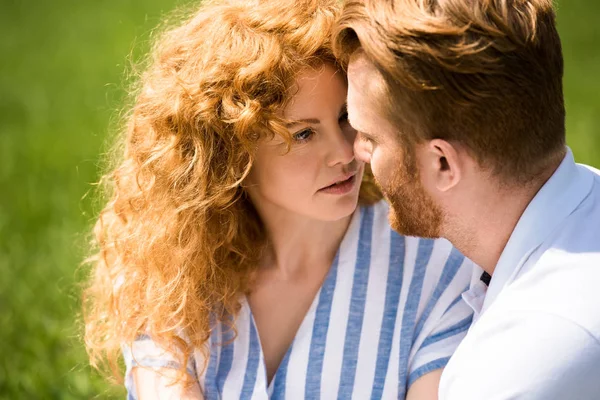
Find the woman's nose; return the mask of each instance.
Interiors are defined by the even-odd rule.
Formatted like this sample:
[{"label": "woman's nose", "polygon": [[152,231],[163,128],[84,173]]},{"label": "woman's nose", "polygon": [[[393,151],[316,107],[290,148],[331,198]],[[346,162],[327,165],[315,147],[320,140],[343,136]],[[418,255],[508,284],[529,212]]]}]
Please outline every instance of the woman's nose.
[{"label": "woman's nose", "polygon": [[355,158],[353,146],[354,138],[355,135],[352,131],[352,134],[343,129],[338,128],[333,136],[335,139],[331,141],[331,146],[332,146],[330,159],[328,165],[333,166],[339,164],[345,165],[351,163]]}]

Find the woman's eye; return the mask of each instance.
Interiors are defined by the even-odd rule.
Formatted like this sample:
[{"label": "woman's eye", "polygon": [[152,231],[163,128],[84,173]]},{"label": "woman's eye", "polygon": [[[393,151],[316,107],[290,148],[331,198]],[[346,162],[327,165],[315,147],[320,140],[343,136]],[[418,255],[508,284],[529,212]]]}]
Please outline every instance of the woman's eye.
[{"label": "woman's eye", "polygon": [[312,129],[305,129],[303,130],[298,132],[293,135],[293,139],[296,141],[300,142],[308,140],[313,134],[314,133]]}]

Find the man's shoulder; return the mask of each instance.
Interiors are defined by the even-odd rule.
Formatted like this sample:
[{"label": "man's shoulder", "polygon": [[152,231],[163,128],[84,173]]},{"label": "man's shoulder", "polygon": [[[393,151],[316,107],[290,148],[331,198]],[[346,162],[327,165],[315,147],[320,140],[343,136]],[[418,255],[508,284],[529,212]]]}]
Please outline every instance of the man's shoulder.
[{"label": "man's shoulder", "polygon": [[600,176],[594,172],[597,182],[587,196],[554,232],[550,232],[542,245],[534,251],[524,265],[505,287],[495,301],[508,312],[525,308],[529,310],[551,313],[571,321],[591,331],[596,338],[600,339],[600,315],[597,311],[597,306],[600,302]]},{"label": "man's shoulder", "polygon": [[[550,232],[549,236],[545,241],[546,247],[562,249],[570,253],[595,252],[600,252],[600,178],[599,171],[587,166],[579,166],[584,173],[593,175],[593,182],[590,190],[575,209],[564,220],[557,228],[554,232]],[[547,218],[552,218],[552,215],[548,215]]]},{"label": "man's shoulder", "polygon": [[505,313],[496,302],[472,328],[448,365],[444,374],[440,389],[440,397],[445,399],[482,398],[496,398],[563,399],[567,398],[590,399],[600,391],[600,381],[596,378],[600,372],[600,343],[584,329],[575,323],[560,316],[535,310],[515,310],[510,314]]},{"label": "man's shoulder", "polygon": [[[600,302],[600,291],[596,283],[600,281],[600,263],[594,269],[589,257],[578,263],[578,254],[546,252],[533,267],[509,283],[471,329],[448,366],[440,398],[451,400],[462,398],[503,398],[560,399],[568,398],[595,399],[595,394],[600,393],[600,382],[595,377],[600,374],[600,315],[597,311],[597,306]],[[586,277],[584,270],[593,273]],[[447,392],[453,396],[444,397]]]},{"label": "man's shoulder", "polygon": [[597,311],[597,307],[600,302],[600,252],[588,252],[578,253],[556,247],[552,247],[543,251],[538,260],[519,273],[520,274],[505,287],[489,310],[496,308],[509,319],[511,315],[520,312],[544,313],[569,321],[587,331],[600,342],[600,315]]}]

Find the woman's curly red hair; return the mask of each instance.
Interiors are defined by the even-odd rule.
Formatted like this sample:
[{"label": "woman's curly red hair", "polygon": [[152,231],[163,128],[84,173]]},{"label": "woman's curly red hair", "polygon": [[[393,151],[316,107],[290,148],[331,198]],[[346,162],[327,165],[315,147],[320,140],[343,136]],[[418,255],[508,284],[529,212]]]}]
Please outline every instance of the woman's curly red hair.
[{"label": "woman's curly red hair", "polygon": [[[123,146],[116,168],[106,175],[108,202],[100,214],[94,230],[94,254],[89,260],[92,270],[84,301],[86,329],[85,339],[92,365],[100,367],[106,360],[116,374],[121,344],[131,343],[140,333],[148,334],[161,345],[180,354],[184,366],[194,350],[203,348],[210,335],[213,318],[226,322],[226,315],[236,315],[240,295],[249,292],[254,271],[267,239],[260,221],[240,184],[252,167],[254,149],[259,139],[270,134],[288,135],[280,112],[290,97],[295,78],[303,69],[334,61],[329,37],[340,8],[336,0],[238,1],[205,1],[198,11],[181,25],[164,33],[154,44],[148,69],[142,74],[138,90],[122,136]],[[382,198],[367,172],[361,190],[360,202],[370,203]]]}]

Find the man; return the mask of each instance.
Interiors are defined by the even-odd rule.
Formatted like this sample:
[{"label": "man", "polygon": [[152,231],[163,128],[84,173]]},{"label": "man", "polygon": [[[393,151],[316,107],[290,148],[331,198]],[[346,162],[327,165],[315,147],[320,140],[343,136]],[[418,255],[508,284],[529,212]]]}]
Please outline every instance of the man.
[{"label": "man", "polygon": [[565,145],[565,115],[562,88],[563,59],[551,0],[350,0],[345,6],[334,40],[336,51],[348,65],[348,107],[350,122],[359,132],[355,146],[357,157],[369,163],[393,210],[390,217],[396,230],[407,235],[446,238],[479,266],[468,292],[462,296],[475,311],[474,324],[442,374],[439,393],[441,400],[500,399],[600,399],[600,172],[575,163],[571,152]]}]

